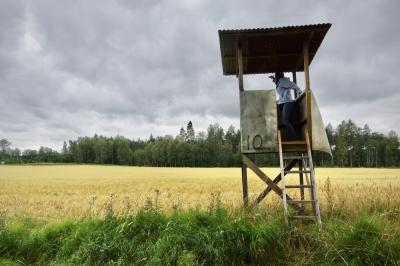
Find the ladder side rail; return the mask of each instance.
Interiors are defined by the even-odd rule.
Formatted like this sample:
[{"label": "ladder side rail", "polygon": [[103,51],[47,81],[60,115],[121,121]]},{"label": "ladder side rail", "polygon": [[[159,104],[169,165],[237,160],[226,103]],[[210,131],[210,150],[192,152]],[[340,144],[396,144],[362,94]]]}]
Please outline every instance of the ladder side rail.
[{"label": "ladder side rail", "polygon": [[288,211],[287,206],[286,191],[285,174],[283,164],[283,153],[282,148],[281,133],[279,129],[278,134],[278,141],[279,151],[280,167],[281,175],[283,199],[284,208],[285,220],[286,224],[288,224]]},{"label": "ladder side rail", "polygon": [[[313,199],[313,194],[312,189],[313,191],[313,187],[314,186],[310,185],[310,179],[307,173],[305,173],[306,181],[307,185],[311,186],[308,188],[309,194],[310,199]],[[309,167],[305,159],[303,159],[303,165],[304,163],[306,170],[308,166],[309,169]]]},{"label": "ladder side rail", "polygon": [[309,159],[310,173],[311,171],[310,177],[311,175],[311,180],[313,187],[313,194],[314,198],[315,214],[317,217],[317,221],[319,226],[321,227],[321,221],[319,205],[318,197],[316,189],[316,184],[315,179],[314,168],[313,164],[312,155],[309,138],[308,132],[306,130],[305,134],[307,143],[307,148]]},{"label": "ladder side rail", "polygon": [[[299,181],[300,185],[304,185],[304,182],[303,173],[300,172],[306,170],[306,168],[303,162],[303,159],[299,159],[298,161],[299,171]],[[300,196],[301,200],[303,200],[305,199],[304,194],[304,187],[301,187],[300,190]]]}]

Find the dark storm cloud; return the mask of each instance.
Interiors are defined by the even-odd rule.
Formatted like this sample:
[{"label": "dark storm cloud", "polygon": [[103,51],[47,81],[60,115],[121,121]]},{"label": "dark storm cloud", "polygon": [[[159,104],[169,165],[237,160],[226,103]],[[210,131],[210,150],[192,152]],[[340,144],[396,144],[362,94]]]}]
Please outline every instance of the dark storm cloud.
[{"label": "dark storm cloud", "polygon": [[[35,147],[41,144],[59,148],[64,140],[97,133],[108,135],[120,134],[130,137],[145,137],[152,133],[156,135],[176,134],[179,127],[192,120],[197,130],[205,130],[208,124],[218,122],[224,126],[234,123],[237,127],[239,113],[237,80],[233,77],[223,77],[217,29],[264,27],[329,22],[333,25],[311,66],[312,85],[317,95],[325,121],[335,124],[342,119],[352,118],[361,123],[369,123],[373,129],[385,131],[392,129],[400,131],[396,106],[400,98],[396,85],[400,57],[397,53],[399,40],[397,12],[399,8],[398,1],[320,1],[212,1],[208,0],[190,1],[76,1],[9,1],[0,2],[0,138],[6,138],[19,147]],[[247,89],[274,88],[265,76],[251,76],[245,83]]]}]

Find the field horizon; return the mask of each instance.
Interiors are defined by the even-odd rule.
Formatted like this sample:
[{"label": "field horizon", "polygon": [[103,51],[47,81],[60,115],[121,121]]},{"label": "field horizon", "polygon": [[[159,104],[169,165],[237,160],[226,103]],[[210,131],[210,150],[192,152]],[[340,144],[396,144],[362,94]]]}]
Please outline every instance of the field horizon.
[{"label": "field horizon", "polygon": [[[240,168],[170,168],[82,165],[0,165],[0,265],[47,265],[51,264],[72,265],[80,264],[99,265],[263,265],[314,265],[398,265],[400,261],[400,230],[398,222],[400,213],[400,171],[396,169],[347,168],[316,168],[316,175],[322,219],[322,230],[315,224],[294,223],[287,227],[284,221],[282,200],[272,192],[261,204],[245,213],[242,207],[242,197]],[[254,199],[265,186],[261,180],[249,171],[250,200]],[[263,168],[272,179],[279,172],[279,168]]]},{"label": "field horizon", "polygon": [[[48,218],[82,217],[89,214],[100,216],[105,212],[110,203],[116,213],[121,213],[128,208],[136,211],[150,202],[154,200],[157,207],[167,212],[174,208],[188,209],[193,208],[206,209],[212,201],[217,200],[226,206],[233,207],[242,207],[242,197],[240,168],[193,168],[145,167],[98,165],[55,165],[0,165],[0,199],[1,213],[11,217],[24,215]],[[375,192],[376,198],[382,197],[387,198],[393,203],[400,203],[400,169],[366,168],[316,168],[317,189],[322,205],[331,204],[340,204],[345,208],[350,208],[352,204],[361,203],[372,199],[368,195]],[[254,174],[249,169],[248,173],[250,198],[252,200],[265,188],[265,184]],[[281,199],[272,192],[261,204],[270,207],[276,206],[281,207]],[[279,168],[263,168],[266,174],[273,179],[279,172]],[[296,182],[295,177],[290,177],[287,182]]]}]

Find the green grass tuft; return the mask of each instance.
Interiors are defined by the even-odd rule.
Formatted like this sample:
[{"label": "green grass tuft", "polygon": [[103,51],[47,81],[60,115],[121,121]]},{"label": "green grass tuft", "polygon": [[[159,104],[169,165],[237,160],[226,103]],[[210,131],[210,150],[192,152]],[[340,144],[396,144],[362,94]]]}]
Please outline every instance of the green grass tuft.
[{"label": "green grass tuft", "polygon": [[235,265],[339,264],[350,265],[397,265],[400,260],[400,228],[392,212],[389,216],[365,213],[343,219],[335,215],[325,217],[323,230],[319,230],[315,224],[297,224],[290,227],[285,226],[281,214],[274,216],[268,215],[259,210],[246,214],[239,210],[226,209],[218,205],[206,211],[199,210],[175,211],[170,214],[163,213],[151,207],[147,207],[135,214],[116,216],[111,213],[102,218],[89,217],[78,220],[68,220],[61,222],[45,224],[36,223],[32,220],[1,222],[0,227],[0,265],[16,265],[31,264],[46,265],[50,264],[65,265],[85,264],[92,265]]}]

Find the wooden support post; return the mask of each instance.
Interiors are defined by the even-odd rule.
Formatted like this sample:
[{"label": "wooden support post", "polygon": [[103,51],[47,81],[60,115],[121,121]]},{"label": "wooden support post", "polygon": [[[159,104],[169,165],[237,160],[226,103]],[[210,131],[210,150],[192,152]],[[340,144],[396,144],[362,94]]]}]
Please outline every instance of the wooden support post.
[{"label": "wooden support post", "polygon": [[243,197],[244,207],[247,208],[248,206],[248,191],[247,174],[247,168],[245,164],[243,162],[241,167],[242,173],[242,183]]},{"label": "wooden support post", "polygon": [[283,154],[281,137],[281,132],[282,131],[278,130],[278,145],[279,149],[280,165],[281,174],[282,184],[283,202],[284,209],[285,215],[285,221],[288,226],[289,221],[288,220],[288,215],[287,200],[286,195],[287,197],[286,190],[285,171],[284,172]]},{"label": "wooden support post", "polygon": [[[277,184],[272,181],[261,169],[259,169],[257,165],[253,162],[244,154],[241,155],[242,159],[242,163],[243,163],[249,168],[261,179],[275,192],[283,199],[283,195],[282,191]],[[291,205],[296,211],[300,211],[301,210],[300,206],[297,203],[291,202],[288,204]],[[287,195],[286,196],[286,200],[288,201],[292,201],[293,199]]]},{"label": "wooden support post", "polygon": [[240,43],[238,45],[237,55],[238,65],[238,71],[239,89],[240,91],[244,91],[243,78],[243,56],[242,47]]},{"label": "wooden support post", "polygon": [[[303,46],[304,66],[305,81],[306,99],[306,104],[307,124],[307,129],[309,136],[310,144],[311,146],[312,145],[312,131],[311,102],[311,90],[310,85],[309,64],[309,56],[308,52],[309,46],[309,41],[306,41]],[[311,151],[312,150],[312,146],[311,147]]]},{"label": "wooden support post", "polygon": [[297,84],[297,80],[296,71],[293,71],[292,74],[292,81]]},{"label": "wooden support post", "polygon": [[[238,74],[239,90],[240,92],[244,91],[243,80],[243,59],[242,46],[240,42],[238,40],[237,50],[237,54]],[[248,206],[248,193],[247,172],[247,167],[242,161],[242,168],[241,166],[242,176],[242,183],[243,197],[244,207],[247,208]]]}]

